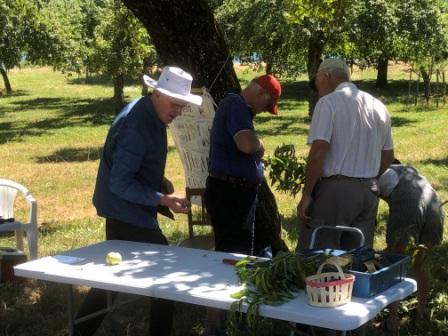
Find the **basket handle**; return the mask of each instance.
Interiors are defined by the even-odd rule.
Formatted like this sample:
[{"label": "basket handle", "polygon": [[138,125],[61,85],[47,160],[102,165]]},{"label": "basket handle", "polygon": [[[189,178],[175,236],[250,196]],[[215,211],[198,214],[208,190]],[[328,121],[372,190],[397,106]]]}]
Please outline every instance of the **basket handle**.
[{"label": "basket handle", "polygon": [[331,260],[326,260],[328,261],[323,262],[319,267],[317,271],[317,273],[319,276],[322,272],[324,266],[326,265],[330,265],[334,266],[337,270],[339,274],[341,279],[345,279],[346,278],[344,273],[341,267],[335,262]]}]

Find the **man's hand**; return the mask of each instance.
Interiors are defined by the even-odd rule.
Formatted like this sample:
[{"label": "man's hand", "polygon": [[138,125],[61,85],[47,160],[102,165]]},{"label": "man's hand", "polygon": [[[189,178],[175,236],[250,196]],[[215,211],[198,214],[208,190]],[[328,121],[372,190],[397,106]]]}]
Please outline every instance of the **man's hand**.
[{"label": "man's hand", "polygon": [[190,210],[191,205],[189,201],[187,199],[178,197],[177,196],[167,195],[163,195],[160,199],[160,204],[166,206],[176,213],[188,213]]},{"label": "man's hand", "polygon": [[301,199],[297,207],[297,217],[303,221],[306,220],[310,220],[311,218],[309,215],[310,207],[312,202],[312,198],[310,195],[304,194]]},{"label": "man's hand", "polygon": [[265,153],[265,150],[263,142],[259,139],[258,139],[260,144],[258,149],[255,154],[261,159],[261,157],[262,159]]},{"label": "man's hand", "polygon": [[164,194],[173,194],[174,192],[174,187],[172,183],[168,179],[164,177],[162,181],[161,188],[161,192]]}]

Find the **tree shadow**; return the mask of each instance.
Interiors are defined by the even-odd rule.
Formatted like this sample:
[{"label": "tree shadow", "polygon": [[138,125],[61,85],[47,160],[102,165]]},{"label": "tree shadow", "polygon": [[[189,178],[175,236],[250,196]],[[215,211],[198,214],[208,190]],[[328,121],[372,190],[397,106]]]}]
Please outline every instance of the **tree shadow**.
[{"label": "tree shadow", "polygon": [[21,100],[12,102],[11,105],[15,106],[13,110],[16,111],[21,111],[25,109],[37,110],[39,109],[50,110],[59,109],[68,106],[69,102],[74,99],[66,98],[40,97],[38,98],[36,98],[25,100]]},{"label": "tree shadow", "polygon": [[[56,151],[51,155],[36,157],[34,158],[34,162],[39,163],[49,163],[72,162],[79,162],[96,161],[101,158],[102,154],[103,146],[94,148],[93,147],[75,148],[64,148]],[[168,153],[175,150],[175,146],[168,146]]]},{"label": "tree shadow", "polygon": [[409,96],[408,94],[409,82],[406,80],[389,80],[388,85],[384,88],[380,88],[376,87],[376,80],[372,79],[367,80],[358,80],[353,82],[358,86],[358,88],[369,93],[378,98],[386,105],[392,103],[402,102],[402,103],[407,101]]},{"label": "tree shadow", "polygon": [[[92,74],[88,78],[84,77],[71,77],[67,79],[67,83],[74,85],[83,85],[102,86],[109,87],[113,86],[113,79],[110,75],[100,74]],[[141,80],[137,77],[125,77],[125,86],[130,86],[141,85]]]},{"label": "tree shadow", "polygon": [[20,112],[25,109],[44,110],[42,111],[55,110],[60,111],[56,116],[48,118],[42,120],[25,122],[26,121],[12,123],[10,122],[0,122],[0,144],[6,143],[12,141],[22,141],[23,138],[29,136],[45,136],[49,131],[62,128],[79,126],[84,127],[91,125],[93,126],[106,125],[110,124],[115,116],[113,100],[109,98],[95,99],[87,99],[57,98],[42,97],[40,98],[25,100],[14,102],[12,111]]},{"label": "tree shadow", "polygon": [[25,96],[29,95],[28,91],[24,90],[15,90],[8,94],[0,95],[0,99],[4,98],[17,97]]},{"label": "tree shadow", "polygon": [[308,99],[311,92],[308,83],[310,83],[306,80],[297,81],[293,80],[282,81],[282,95],[280,99],[282,104],[290,100],[304,104],[308,104]]},{"label": "tree shadow", "polygon": [[109,124],[114,116],[114,103],[112,98],[98,98],[94,99],[90,98],[83,99],[63,98],[55,98],[43,97],[38,98],[18,101],[12,104],[17,106],[13,110],[18,111],[25,109],[40,110],[60,110],[61,112],[58,118],[52,118],[55,119],[63,119],[61,121],[70,123],[73,117],[75,123],[84,125],[84,124],[89,123],[95,125]]},{"label": "tree shadow", "polygon": [[[0,95],[0,103],[4,98],[5,100],[12,97],[18,97],[25,96],[29,95],[27,91],[21,90],[17,90],[19,91],[13,91],[12,93],[8,94]],[[11,111],[11,106],[5,104],[4,106],[3,103],[1,107],[0,105],[0,116],[6,115],[4,114]]]},{"label": "tree shadow", "polygon": [[392,127],[400,127],[410,125],[418,122],[414,120],[408,118],[400,117],[393,116],[392,118],[391,116],[391,123]]},{"label": "tree shadow", "polygon": [[[441,108],[437,104],[443,105],[443,100],[438,96],[431,97],[431,102],[427,104],[422,92],[424,87],[422,87],[421,92],[416,98],[415,93],[415,83],[411,82],[411,90],[409,90],[409,80],[404,79],[396,80],[389,80],[388,85],[384,88],[377,88],[375,80],[369,79],[371,80],[365,80],[353,81],[361,90],[368,92],[382,101],[385,105],[394,104],[401,104],[402,108],[395,112],[407,112],[411,111],[420,112],[427,112],[439,110]],[[416,103],[417,98],[417,105]]]},{"label": "tree shadow", "polygon": [[113,80],[110,75],[97,74],[93,74],[86,78],[84,75],[83,77],[79,76],[75,77],[71,76],[67,78],[67,82],[72,85],[88,85],[105,86],[109,87],[113,84]]},{"label": "tree shadow", "polygon": [[102,151],[102,147],[98,147],[94,148],[90,147],[86,147],[82,148],[65,148],[58,150],[50,155],[37,157],[33,159],[37,163],[47,163],[70,162],[77,162],[94,161],[98,160],[101,156]]},{"label": "tree shadow", "polygon": [[[295,136],[300,135],[304,135],[308,134],[308,127],[303,127],[303,120],[300,116],[296,117],[292,117],[287,116],[277,117],[264,116],[257,119],[257,124],[261,126],[257,128],[257,133],[261,136],[272,136],[289,135],[294,134]],[[264,127],[262,126],[267,123],[269,123],[268,127]]]},{"label": "tree shadow", "polygon": [[0,288],[0,296],[1,302],[9,309],[4,309],[1,313],[0,335],[34,335],[38,336],[53,335],[63,335],[67,327],[66,311],[67,305],[66,294],[66,285],[37,280],[27,280],[18,282],[3,284]]},{"label": "tree shadow", "polygon": [[433,165],[437,166],[448,167],[448,157],[441,159],[429,159],[421,160],[420,162],[425,165]]}]

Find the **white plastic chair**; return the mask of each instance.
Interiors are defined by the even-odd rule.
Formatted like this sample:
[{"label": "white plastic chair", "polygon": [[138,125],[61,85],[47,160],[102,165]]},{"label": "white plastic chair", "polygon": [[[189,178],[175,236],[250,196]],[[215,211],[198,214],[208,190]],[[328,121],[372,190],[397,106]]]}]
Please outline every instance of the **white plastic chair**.
[{"label": "white plastic chair", "polygon": [[[37,259],[38,247],[37,207],[37,203],[34,197],[30,194],[29,190],[19,183],[6,179],[0,179],[0,214],[2,222],[0,225],[0,232],[15,231],[17,249],[23,251],[23,232],[25,232],[30,256],[31,259]],[[21,192],[23,195],[29,207],[29,215],[27,223],[23,223],[15,219],[14,214],[14,205],[17,194],[17,192]]]},{"label": "white plastic chair", "polygon": [[192,203],[194,208],[199,207],[199,218],[194,218],[192,211],[188,213],[189,236],[190,237],[178,243],[179,246],[206,249],[213,249],[214,245],[214,240],[213,235],[194,235],[193,226],[197,225],[201,226],[210,225],[203,202],[203,196],[205,189],[205,184],[208,173],[208,161],[210,141],[210,132],[215,112],[215,104],[213,99],[206,89],[202,88],[193,92],[199,94],[203,97],[203,104],[199,107],[189,103],[183,110],[182,115],[176,118],[171,124],[170,129],[184,169],[186,186],[186,197]]}]

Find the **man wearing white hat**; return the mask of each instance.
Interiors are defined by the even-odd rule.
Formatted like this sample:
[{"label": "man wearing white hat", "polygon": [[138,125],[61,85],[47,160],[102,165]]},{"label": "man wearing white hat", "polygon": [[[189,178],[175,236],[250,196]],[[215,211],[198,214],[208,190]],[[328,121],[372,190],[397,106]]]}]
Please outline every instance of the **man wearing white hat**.
[{"label": "man wearing white hat", "polygon": [[[304,190],[297,210],[301,223],[298,248],[308,248],[311,234],[315,227],[322,225],[334,226],[338,225],[358,228],[364,233],[367,245],[372,246],[378,202],[376,183],[375,177],[383,173],[393,160],[393,146],[390,117],[386,108],[380,101],[369,94],[358,89],[350,80],[350,73],[347,65],[342,59],[330,58],[321,62],[316,75],[310,83],[318,92],[320,98],[315,107],[307,142],[311,146],[308,157]],[[328,230],[320,230],[316,247],[349,249],[358,246],[359,240],[350,232],[345,233]]]},{"label": "man wearing white hat", "polygon": [[[108,133],[100,162],[93,199],[98,215],[106,219],[106,239],[137,241],[167,245],[168,241],[161,231],[157,221],[157,211],[160,206],[167,207],[177,213],[188,213],[189,204],[187,200],[173,195],[174,189],[172,185],[164,176],[167,152],[167,139],[166,126],[181,113],[183,107],[188,103],[201,105],[202,97],[190,94],[192,79],[191,75],[177,67],[164,67],[158,82],[145,75],[144,82],[155,89],[152,95],[138,98],[127,105],[115,119]],[[170,300],[152,299],[151,306],[150,336],[170,335],[172,325],[173,305]],[[89,293],[76,318],[82,317],[107,307],[106,292],[93,288]],[[93,335],[104,318],[105,314],[80,323],[75,326],[75,335]]]}]

